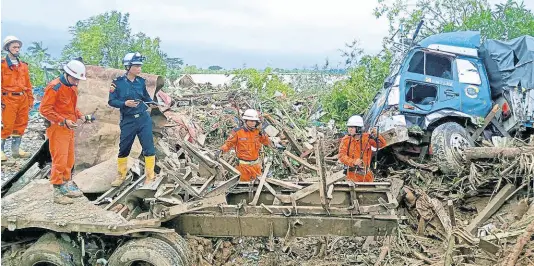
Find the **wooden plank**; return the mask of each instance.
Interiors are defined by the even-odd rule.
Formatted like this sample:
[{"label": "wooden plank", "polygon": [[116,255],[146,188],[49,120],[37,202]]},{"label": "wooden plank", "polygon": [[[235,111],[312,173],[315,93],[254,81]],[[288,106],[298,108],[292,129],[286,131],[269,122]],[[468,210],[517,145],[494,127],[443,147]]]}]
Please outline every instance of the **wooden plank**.
[{"label": "wooden plank", "polygon": [[204,196],[209,197],[221,194],[226,194],[230,188],[231,188],[236,185],[239,181],[239,176],[234,176],[234,177],[226,181],[213,190],[209,192]]},{"label": "wooden plank", "polygon": [[286,150],[285,152],[284,150],[284,154],[291,158],[295,160],[300,164],[312,170],[317,171],[318,171],[316,167],[308,163],[307,161],[300,157]]},{"label": "wooden plank", "polygon": [[283,195],[276,192],[269,184],[270,183],[265,183],[264,185],[268,190],[270,193],[276,197],[275,200],[275,201],[277,200],[283,203],[291,203],[291,200],[289,195]]},{"label": "wooden plank", "polygon": [[319,177],[320,185],[319,191],[321,202],[323,208],[327,208],[328,204],[327,193],[326,176],[327,176],[326,170],[324,166],[323,142],[319,136],[319,140],[315,146],[315,151],[317,166],[316,166]]},{"label": "wooden plank", "polygon": [[299,155],[303,154],[304,150],[298,143],[294,138],[292,134],[290,134],[290,133],[285,126],[282,126],[282,131],[289,141],[291,145],[298,153],[298,155]]},{"label": "wooden plank", "polygon": [[498,104],[495,104],[490,112],[485,118],[484,122],[482,126],[476,129],[476,130],[471,137],[471,142],[475,142],[483,131],[492,120],[500,109],[500,108]]},{"label": "wooden plank", "polygon": [[265,180],[268,173],[272,164],[270,161],[266,166],[263,172],[262,176],[260,176],[260,181],[256,191],[253,200],[248,204],[253,205],[257,205],[258,200],[266,180]]},{"label": "wooden plank", "polygon": [[288,182],[273,178],[266,178],[266,181],[269,183],[282,187],[289,189],[293,189],[298,190],[304,188],[304,186],[303,186],[289,182]]},{"label": "wooden plank", "polygon": [[[291,196],[295,201],[307,196],[320,189],[321,185],[321,183],[317,183],[310,185],[298,191],[291,194]],[[344,178],[345,178],[345,176],[342,171],[340,171],[335,173],[328,177],[326,181],[326,185],[328,186]]]},{"label": "wooden plank", "polygon": [[197,211],[210,207],[215,207],[221,204],[226,204],[226,195],[220,194],[212,197],[207,197],[196,201],[186,202],[182,204],[174,206],[168,208],[166,216],[161,221],[167,221],[172,219],[181,214]]},{"label": "wooden plank", "polygon": [[332,198],[333,200],[333,197],[334,185],[331,185],[328,187],[327,198],[331,200]]},{"label": "wooden plank", "polygon": [[480,240],[478,246],[485,251],[491,254],[497,254],[500,250],[500,246],[496,245],[491,242],[481,239]]},{"label": "wooden plank", "polygon": [[223,167],[224,168],[228,171],[234,174],[235,175],[240,175],[240,172],[235,168],[227,162],[221,158],[219,158],[218,161]]},{"label": "wooden plank", "polygon": [[488,219],[505,203],[505,199],[507,198],[509,194],[513,192],[515,188],[515,186],[511,184],[507,184],[506,186],[501,189],[498,193],[488,204],[484,209],[484,210],[477,215],[466,228],[467,231],[474,234],[477,229]]}]

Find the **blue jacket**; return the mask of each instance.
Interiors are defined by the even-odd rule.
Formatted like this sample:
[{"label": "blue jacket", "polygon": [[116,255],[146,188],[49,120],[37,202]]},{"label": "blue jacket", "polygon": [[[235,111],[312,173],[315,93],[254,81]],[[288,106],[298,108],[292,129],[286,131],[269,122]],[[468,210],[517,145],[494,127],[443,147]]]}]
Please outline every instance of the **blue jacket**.
[{"label": "blue jacket", "polygon": [[[110,88],[108,104],[113,107],[120,108],[121,116],[128,115],[132,115],[139,114],[143,112],[146,112],[148,108],[143,102],[149,102],[153,100],[148,93],[146,88],[145,79],[138,76],[135,78],[133,82],[128,79],[126,75],[123,75],[113,80]],[[125,106],[125,100],[139,100],[141,101],[138,106],[134,108]]]}]

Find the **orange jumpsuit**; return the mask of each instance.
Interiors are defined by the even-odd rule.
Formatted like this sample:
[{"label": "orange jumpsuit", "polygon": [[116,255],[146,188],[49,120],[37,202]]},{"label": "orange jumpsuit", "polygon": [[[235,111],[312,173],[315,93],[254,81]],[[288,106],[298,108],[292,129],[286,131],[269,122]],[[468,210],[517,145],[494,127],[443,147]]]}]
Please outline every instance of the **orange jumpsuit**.
[{"label": "orange jumpsuit", "polygon": [[12,135],[15,136],[22,136],[28,124],[29,112],[33,105],[34,100],[32,90],[32,86],[30,80],[28,64],[19,60],[19,64],[14,65],[10,59],[7,57],[1,60],[1,88],[2,94],[1,98],[2,114],[2,123],[1,138],[6,139]]},{"label": "orange jumpsuit", "polygon": [[69,85],[64,75],[49,83],[45,89],[44,95],[40,107],[40,113],[52,124],[47,129],[46,134],[49,140],[50,151],[52,158],[52,165],[50,181],[55,185],[59,185],[71,179],[71,170],[74,165],[75,160],[74,153],[74,130],[68,128],[65,124],[66,119],[74,122],[83,117],[82,113],[77,109],[77,86]]},{"label": "orange jumpsuit", "polygon": [[271,142],[266,134],[261,134],[259,129],[250,130],[245,128],[238,128],[233,130],[231,134],[221,148],[222,152],[228,152],[230,149],[235,148],[236,153],[239,163],[236,169],[241,173],[240,180],[245,182],[252,181],[262,174],[261,169],[261,162],[259,159],[259,154],[262,144],[266,146]]},{"label": "orange jumpsuit", "polygon": [[[374,138],[373,139],[369,133],[364,133],[361,135],[351,136],[347,135],[343,137],[340,144],[338,158],[343,164],[349,167],[347,171],[347,179],[356,182],[372,182],[374,178],[373,174],[369,166],[370,166],[372,154],[372,148],[377,148],[377,144]],[[363,163],[363,169],[358,173],[354,172],[357,168],[355,165],[357,159],[362,159]],[[381,148],[386,145],[385,139],[379,135],[379,147]]]}]

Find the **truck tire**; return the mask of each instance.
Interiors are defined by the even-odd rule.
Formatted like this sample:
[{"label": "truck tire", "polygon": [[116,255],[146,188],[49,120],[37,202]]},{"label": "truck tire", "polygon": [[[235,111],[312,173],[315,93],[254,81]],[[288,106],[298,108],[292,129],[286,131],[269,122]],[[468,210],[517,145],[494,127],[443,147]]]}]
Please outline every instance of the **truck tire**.
[{"label": "truck tire", "polygon": [[134,239],[127,242],[115,250],[109,259],[108,266],[115,266],[145,265],[147,264],[157,266],[183,266],[181,259],[177,252],[173,247],[162,240],[151,237],[145,237],[147,238]]},{"label": "truck tire", "polygon": [[433,130],[431,137],[431,143],[432,159],[443,173],[451,175],[456,174],[463,170],[465,163],[464,165],[463,149],[471,146],[467,130],[457,123],[453,122],[447,122],[440,125]]},{"label": "truck tire", "polygon": [[74,266],[81,265],[81,251],[79,248],[75,248],[72,244],[60,238],[58,238],[52,233],[48,233],[37,239],[39,240],[23,253],[20,258],[21,266],[55,265],[56,266]]},{"label": "truck tire", "polygon": [[188,266],[192,265],[191,262],[191,257],[190,259],[191,252],[187,243],[178,233],[174,232],[170,233],[159,233],[151,235],[153,237],[157,239],[161,240],[165,242],[175,249],[180,257],[181,261],[184,266]]}]

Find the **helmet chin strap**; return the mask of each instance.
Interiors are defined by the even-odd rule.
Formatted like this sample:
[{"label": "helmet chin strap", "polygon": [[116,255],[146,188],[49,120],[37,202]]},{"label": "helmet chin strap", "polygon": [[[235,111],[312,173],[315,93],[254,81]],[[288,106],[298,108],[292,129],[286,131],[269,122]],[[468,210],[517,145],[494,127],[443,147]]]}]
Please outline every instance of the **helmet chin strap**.
[{"label": "helmet chin strap", "polygon": [[70,75],[68,73],[64,73],[65,77],[65,81],[66,81],[68,86],[72,86],[75,84],[70,83],[70,82],[68,78]]}]

